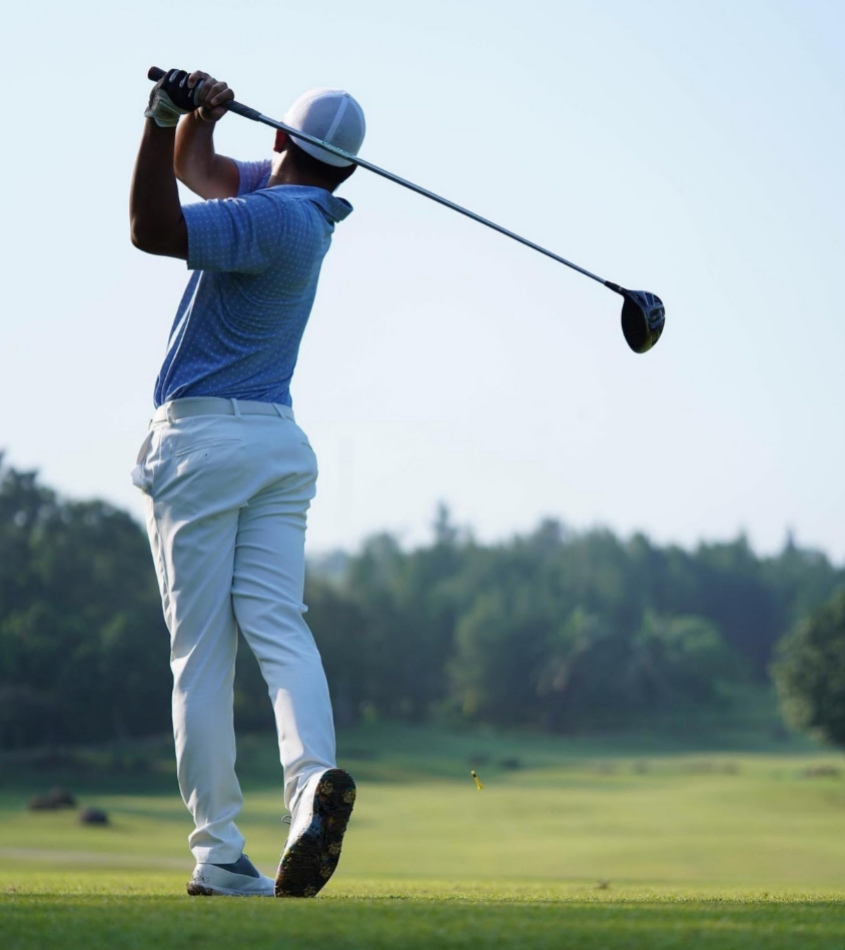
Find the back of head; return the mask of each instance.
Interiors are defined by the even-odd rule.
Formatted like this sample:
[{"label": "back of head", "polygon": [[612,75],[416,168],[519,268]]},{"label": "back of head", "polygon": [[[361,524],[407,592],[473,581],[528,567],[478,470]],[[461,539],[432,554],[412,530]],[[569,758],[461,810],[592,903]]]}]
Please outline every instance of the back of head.
[{"label": "back of head", "polygon": [[355,165],[351,163],[342,167],[324,163],[302,149],[293,137],[288,136],[287,144],[285,150],[299,183],[312,184],[332,192],[349,177],[355,170]]},{"label": "back of head", "polygon": [[[363,111],[357,101],[343,90],[324,88],[309,90],[298,98],[285,114],[283,121],[286,125],[343,150],[351,155],[357,155],[363,141],[366,129]],[[338,168],[347,168],[354,163],[342,157],[303,140],[292,137],[298,148],[322,164]]]}]

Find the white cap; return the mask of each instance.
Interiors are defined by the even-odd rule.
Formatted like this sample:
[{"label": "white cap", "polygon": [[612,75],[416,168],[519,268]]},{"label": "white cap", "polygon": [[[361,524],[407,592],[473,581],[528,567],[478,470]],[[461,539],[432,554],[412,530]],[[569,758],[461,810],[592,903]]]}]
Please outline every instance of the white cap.
[{"label": "white cap", "polygon": [[[358,153],[365,135],[365,121],[363,112],[357,101],[344,90],[317,88],[304,93],[289,109],[283,119],[284,123],[292,128],[303,132],[354,155]],[[319,161],[333,166],[344,167],[353,163],[320,147],[294,137],[294,142],[304,151]]]}]

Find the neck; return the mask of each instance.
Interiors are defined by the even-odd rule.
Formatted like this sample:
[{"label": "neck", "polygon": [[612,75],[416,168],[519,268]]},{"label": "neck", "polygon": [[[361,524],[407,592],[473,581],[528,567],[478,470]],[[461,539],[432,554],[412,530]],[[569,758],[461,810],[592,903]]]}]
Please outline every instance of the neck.
[{"label": "neck", "polygon": [[279,185],[296,185],[316,187],[331,191],[323,179],[303,174],[293,167],[292,163],[287,160],[288,156],[285,152],[274,155],[271,175],[267,187],[273,187]]}]

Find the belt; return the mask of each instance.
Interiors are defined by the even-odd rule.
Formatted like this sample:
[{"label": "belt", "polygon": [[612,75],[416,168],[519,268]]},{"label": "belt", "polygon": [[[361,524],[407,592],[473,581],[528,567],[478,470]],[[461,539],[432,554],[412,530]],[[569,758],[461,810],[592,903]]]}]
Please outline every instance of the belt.
[{"label": "belt", "polygon": [[152,417],[151,424],[167,421],[171,422],[184,418],[206,415],[244,416],[249,415],[274,416],[294,421],[293,409],[285,405],[264,402],[213,397],[187,397],[167,402],[158,408]]}]

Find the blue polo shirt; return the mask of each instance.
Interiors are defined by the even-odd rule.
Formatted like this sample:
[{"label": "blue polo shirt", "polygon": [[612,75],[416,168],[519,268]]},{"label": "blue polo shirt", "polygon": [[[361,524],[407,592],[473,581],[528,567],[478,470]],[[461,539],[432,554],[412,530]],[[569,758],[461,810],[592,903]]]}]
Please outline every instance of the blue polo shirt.
[{"label": "blue polo shirt", "polygon": [[164,361],[156,383],[154,400],[157,407],[170,400],[198,396],[216,396],[291,405],[290,387],[300,343],[313,303],[322,262],[331,242],[334,226],[352,211],[351,204],[323,189],[308,186],[284,185],[267,188],[271,162],[237,163],[240,178],[238,197],[187,205],[183,209],[188,235],[188,269],[193,271],[174,320]]}]

